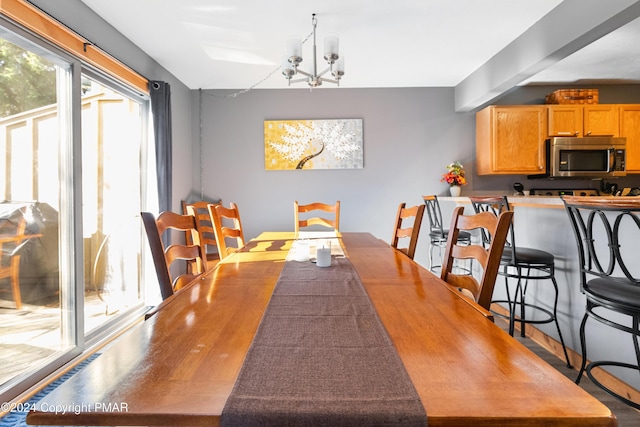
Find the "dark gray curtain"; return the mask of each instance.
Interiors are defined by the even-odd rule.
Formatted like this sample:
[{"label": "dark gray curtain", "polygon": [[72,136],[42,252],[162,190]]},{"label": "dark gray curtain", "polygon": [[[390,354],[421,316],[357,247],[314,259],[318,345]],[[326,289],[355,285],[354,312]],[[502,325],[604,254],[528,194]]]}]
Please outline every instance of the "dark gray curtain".
[{"label": "dark gray curtain", "polygon": [[150,81],[151,106],[153,118],[153,126],[155,138],[156,161],[157,177],[157,184],[159,203],[159,212],[170,211],[172,206],[172,132],[170,84],[160,81]]}]

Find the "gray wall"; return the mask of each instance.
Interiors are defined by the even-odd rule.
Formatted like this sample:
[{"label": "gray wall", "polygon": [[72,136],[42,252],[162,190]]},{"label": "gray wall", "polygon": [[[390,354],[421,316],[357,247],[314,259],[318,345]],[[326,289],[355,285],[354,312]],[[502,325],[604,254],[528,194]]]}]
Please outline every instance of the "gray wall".
[{"label": "gray wall", "polygon": [[[367,231],[386,241],[390,240],[397,207],[400,202],[411,204],[422,203],[421,196],[427,194],[445,194],[449,187],[439,181],[447,163],[458,160],[473,170],[475,122],[474,113],[454,113],[452,88],[358,89],[318,89],[254,90],[234,98],[223,98],[224,91],[202,91],[202,123],[203,183],[205,195],[221,198],[225,204],[236,202],[239,206],[247,238],[251,238],[265,230],[293,230],[293,202],[341,201],[341,231]],[[345,170],[317,170],[265,171],[263,121],[269,119],[332,119],[337,118],[362,118],[364,125],[364,168]],[[415,258],[423,263],[427,252],[426,239]],[[200,189],[199,168],[194,166],[194,188]],[[193,104],[198,106],[200,93],[194,90]]]},{"label": "gray wall", "polygon": [[[528,180],[526,176],[476,176],[475,171],[475,112],[455,113],[452,88],[352,89],[328,88],[315,89],[298,88],[281,90],[254,90],[236,97],[224,97],[233,91],[192,91],[192,111],[197,112],[202,103],[202,133],[200,137],[200,118],[195,113],[192,121],[194,140],[193,188],[199,193],[203,189],[206,196],[222,199],[225,204],[233,201],[239,205],[247,238],[252,238],[264,230],[293,230],[293,201],[342,201],[341,227],[342,231],[367,231],[384,240],[389,240],[398,203],[416,204],[422,202],[421,196],[428,194],[447,195],[448,187],[439,181],[447,163],[460,159],[467,171],[469,184],[463,188],[462,195],[487,191],[512,192],[512,183],[518,181],[524,183],[526,188],[599,188],[600,181]],[[264,166],[263,121],[277,119],[332,119],[337,118],[362,118],[364,125],[364,168],[360,170],[331,170],[265,171]],[[535,86],[515,89],[494,103],[499,104],[543,104],[544,96],[558,87]],[[640,103],[640,91],[637,86],[608,86],[600,89],[601,103]],[[422,236],[416,254],[416,261],[428,266],[428,240]],[[633,177],[619,181],[626,185],[640,185],[640,179]],[[198,158],[201,149],[203,158],[201,172]],[[445,208],[443,214],[447,223],[450,209]]]}]

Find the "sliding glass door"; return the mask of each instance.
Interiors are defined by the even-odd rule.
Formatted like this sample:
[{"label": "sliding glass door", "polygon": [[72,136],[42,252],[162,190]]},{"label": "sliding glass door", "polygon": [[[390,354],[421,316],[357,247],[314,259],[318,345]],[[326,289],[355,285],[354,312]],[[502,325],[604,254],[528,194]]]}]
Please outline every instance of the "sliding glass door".
[{"label": "sliding glass door", "polygon": [[140,231],[141,189],[141,154],[143,135],[143,104],[116,91],[83,74],[82,119],[82,169],[84,273],[84,332],[88,337],[111,319],[142,303],[142,290],[140,285],[141,267],[141,236]]},{"label": "sliding glass door", "polygon": [[72,144],[62,132],[70,110],[70,64],[58,57],[46,54],[35,46],[28,50],[0,36],[0,104],[0,240],[1,244],[0,257],[0,384],[10,385],[46,364],[59,354],[73,349],[75,345],[75,324],[73,316],[66,315],[77,310],[77,301],[72,297],[74,285],[73,274],[64,263],[60,252],[68,249],[69,237],[74,234],[66,228],[69,223],[60,219],[73,214],[60,203],[62,192],[60,174],[69,161],[62,159],[62,146]]},{"label": "sliding glass door", "polygon": [[138,317],[143,309],[144,293],[142,287],[142,231],[139,213],[143,209],[142,190],[145,176],[148,105],[147,98],[50,47],[3,27],[0,20],[0,386],[0,401],[9,401],[18,394],[85,350],[92,342],[107,336],[129,319]]}]

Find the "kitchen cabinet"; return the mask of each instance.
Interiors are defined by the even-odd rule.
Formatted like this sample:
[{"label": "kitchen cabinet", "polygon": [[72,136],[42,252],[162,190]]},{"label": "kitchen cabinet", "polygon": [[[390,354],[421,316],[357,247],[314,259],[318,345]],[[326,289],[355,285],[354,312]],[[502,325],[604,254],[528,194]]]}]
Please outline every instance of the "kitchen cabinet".
[{"label": "kitchen cabinet", "polygon": [[627,138],[626,159],[626,168],[628,173],[640,173],[640,105],[634,104],[623,104],[618,105],[619,111],[619,136]]},{"label": "kitchen cabinet", "polygon": [[592,104],[590,105],[548,105],[548,124],[549,136],[574,136],[578,137],[589,136],[619,136],[619,110],[618,105],[612,104]]},{"label": "kitchen cabinet", "polygon": [[543,172],[545,168],[545,155],[544,142],[547,136],[547,108],[543,105],[527,105],[523,106],[490,106],[476,113],[476,167],[478,175],[499,174],[537,174]]}]

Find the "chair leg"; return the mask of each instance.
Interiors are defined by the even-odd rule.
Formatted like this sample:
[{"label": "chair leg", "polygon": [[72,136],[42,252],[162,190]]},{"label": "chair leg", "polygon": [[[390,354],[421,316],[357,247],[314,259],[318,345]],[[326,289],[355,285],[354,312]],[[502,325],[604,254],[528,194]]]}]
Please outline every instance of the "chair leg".
[{"label": "chair leg", "polygon": [[577,377],[575,381],[576,384],[579,384],[582,377],[585,371],[587,362],[587,354],[585,334],[585,330],[586,322],[589,316],[588,313],[589,307],[587,307],[587,311],[584,316],[580,326],[580,338],[581,344],[582,360],[580,369]]},{"label": "chair leg", "polygon": [[19,271],[20,255],[14,255],[11,259],[11,283],[12,293],[15,301],[16,309],[20,310],[22,307],[19,280]]}]

